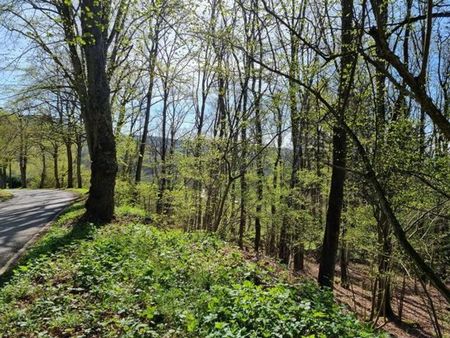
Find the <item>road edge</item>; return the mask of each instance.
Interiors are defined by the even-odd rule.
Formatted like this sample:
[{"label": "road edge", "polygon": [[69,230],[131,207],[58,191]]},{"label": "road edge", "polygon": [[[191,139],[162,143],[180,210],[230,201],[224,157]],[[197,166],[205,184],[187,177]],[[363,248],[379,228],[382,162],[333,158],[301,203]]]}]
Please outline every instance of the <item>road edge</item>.
[{"label": "road edge", "polygon": [[18,262],[23,256],[29,247],[31,246],[48,231],[52,224],[70,207],[75,203],[83,199],[83,197],[73,192],[69,192],[74,195],[74,198],[55,215],[52,219],[43,226],[41,230],[37,233],[29,240],[25,244],[21,249],[17,252],[6,262],[4,266],[0,268],[0,279],[8,272],[14,267],[15,267]]},{"label": "road edge", "polygon": [[[9,189],[0,189],[0,203],[6,202],[11,199],[15,196]],[[1,192],[5,192],[7,194],[5,195],[1,194]]]}]

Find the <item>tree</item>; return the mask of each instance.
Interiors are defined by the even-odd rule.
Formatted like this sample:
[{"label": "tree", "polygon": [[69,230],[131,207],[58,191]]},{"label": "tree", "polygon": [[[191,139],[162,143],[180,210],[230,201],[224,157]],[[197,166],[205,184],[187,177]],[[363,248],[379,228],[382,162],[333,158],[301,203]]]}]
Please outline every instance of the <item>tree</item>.
[{"label": "tree", "polygon": [[146,102],[145,108],[144,123],[141,140],[139,147],[139,155],[136,168],[135,182],[138,183],[141,181],[141,176],[145,150],[147,143],[148,131],[150,120],[150,112],[152,104],[153,95],[156,73],[156,68],[160,41],[160,36],[162,33],[166,12],[170,5],[167,0],[161,3],[152,1],[151,8],[149,9],[148,20],[151,26],[149,37],[144,37],[144,44],[147,55],[146,57],[148,65],[148,87],[145,98]]},{"label": "tree", "polygon": [[325,286],[333,288],[334,278],[335,264],[339,240],[341,215],[344,196],[344,188],[347,151],[347,140],[346,133],[340,121],[345,121],[345,116],[348,109],[352,90],[352,86],[356,56],[352,47],[354,42],[355,34],[353,26],[353,0],[341,0],[341,55],[340,76],[338,96],[338,109],[339,115],[335,118],[340,119],[333,128],[333,163],[330,192],[329,197],[325,231],[321,254],[318,281],[321,286]]},{"label": "tree", "polygon": [[[78,8],[74,2],[57,0],[49,2],[43,0],[38,4],[33,1],[22,0],[5,6],[5,12],[16,18],[17,24],[26,28],[27,33],[11,25],[10,29],[19,33],[30,39],[59,67],[77,95],[86,131],[86,135],[91,161],[91,180],[89,197],[86,203],[86,219],[92,221],[106,222],[112,219],[114,211],[114,191],[117,168],[115,140],[112,127],[112,121],[110,101],[110,79],[118,64],[122,61],[119,53],[127,42],[122,37],[124,23],[126,19],[130,4],[123,0],[119,0],[114,6],[108,1],[99,1],[89,0],[81,1]],[[52,34],[45,35],[41,34],[39,24],[50,24],[55,23],[60,30]],[[20,15],[23,7],[28,8],[43,19],[40,23],[29,20],[27,16]],[[58,49],[49,47],[56,37],[63,37],[65,43],[59,44]]]}]

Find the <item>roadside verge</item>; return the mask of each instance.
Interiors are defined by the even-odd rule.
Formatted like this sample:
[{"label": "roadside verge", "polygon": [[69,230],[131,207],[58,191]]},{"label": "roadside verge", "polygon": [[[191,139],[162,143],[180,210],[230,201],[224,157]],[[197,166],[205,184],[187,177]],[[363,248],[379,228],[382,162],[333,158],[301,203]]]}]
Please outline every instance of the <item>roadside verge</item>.
[{"label": "roadside verge", "polygon": [[0,283],[4,278],[7,274],[10,271],[18,264],[21,259],[26,253],[30,247],[38,241],[49,229],[56,220],[70,208],[74,204],[83,200],[84,196],[76,192],[71,191],[74,196],[73,200],[72,200],[63,208],[48,222],[32,237],[26,242],[24,246],[15,253],[0,269]]}]

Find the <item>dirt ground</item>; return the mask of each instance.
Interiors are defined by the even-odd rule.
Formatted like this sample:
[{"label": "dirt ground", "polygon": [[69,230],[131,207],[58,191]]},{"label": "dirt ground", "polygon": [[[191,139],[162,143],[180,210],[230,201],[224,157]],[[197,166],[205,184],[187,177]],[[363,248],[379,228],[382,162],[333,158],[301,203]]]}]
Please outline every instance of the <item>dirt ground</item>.
[{"label": "dirt ground", "polygon": [[[401,306],[400,296],[403,285],[403,276],[398,276],[392,284],[392,307],[395,314],[399,315],[399,309],[402,308],[401,321],[390,321],[380,318],[374,323],[376,327],[387,332],[393,337],[437,337],[436,330],[431,316],[430,303],[420,283],[411,277],[405,276],[405,289],[403,302]],[[340,272],[338,266],[335,277],[334,295],[337,302],[343,305],[358,316],[361,321],[369,321],[371,312],[371,285],[373,281],[367,267],[361,264],[349,263],[349,272],[350,285],[348,289],[342,287],[340,283]],[[272,259],[267,257],[259,257],[259,264],[263,266],[269,266],[279,275],[283,275],[293,281],[299,278],[317,279],[319,267],[316,261],[311,258],[306,258],[304,272],[294,275],[289,273]],[[443,337],[450,338],[450,306],[440,294],[430,285],[426,285],[429,294],[438,317],[440,330]],[[248,259],[256,261],[254,252],[244,252]]]},{"label": "dirt ground", "polygon": [[[387,321],[380,317],[376,323],[376,327],[384,330],[394,337],[436,337],[437,335],[431,317],[430,303],[420,283],[410,277],[406,277],[405,282],[405,295],[403,301],[402,320],[397,322]],[[337,301],[342,304],[344,304],[362,320],[369,320],[371,308],[371,294],[370,289],[372,281],[365,266],[357,264],[350,264],[349,269],[350,286],[347,290],[340,285],[339,270],[336,273],[334,293]],[[442,337],[450,337],[450,309],[444,298],[431,286],[427,285],[427,290],[437,313]],[[392,297],[392,306],[395,314],[399,314],[400,304],[400,296],[403,285],[403,277],[398,277],[393,284]],[[308,258],[306,261],[304,274],[310,278],[316,279],[318,274],[318,264]]]}]

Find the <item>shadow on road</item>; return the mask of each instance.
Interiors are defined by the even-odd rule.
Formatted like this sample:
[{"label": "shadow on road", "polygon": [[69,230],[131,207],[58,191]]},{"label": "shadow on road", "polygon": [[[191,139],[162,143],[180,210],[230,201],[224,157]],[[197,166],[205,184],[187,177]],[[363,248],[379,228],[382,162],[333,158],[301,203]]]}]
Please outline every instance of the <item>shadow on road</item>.
[{"label": "shadow on road", "polygon": [[58,191],[43,190],[41,191],[20,190],[14,192],[14,198],[2,204],[0,210],[0,267],[2,266],[37,233],[74,199],[74,195]]},{"label": "shadow on road", "polygon": [[[23,257],[21,257],[17,265],[27,265],[33,262],[38,261],[41,256],[49,256],[62,250],[68,246],[80,240],[85,240],[90,238],[94,229],[94,226],[81,221],[76,220],[69,224],[71,230],[64,232],[64,231],[52,233],[52,234],[41,239],[32,247],[29,250]],[[14,269],[11,269],[0,277],[0,288],[13,277]],[[84,206],[80,204],[75,205],[70,207],[61,214],[61,217],[67,213],[76,211],[84,208]]]}]

